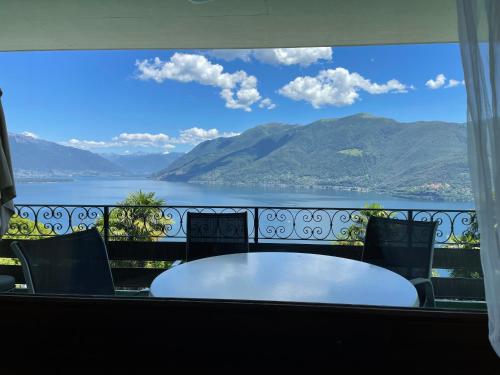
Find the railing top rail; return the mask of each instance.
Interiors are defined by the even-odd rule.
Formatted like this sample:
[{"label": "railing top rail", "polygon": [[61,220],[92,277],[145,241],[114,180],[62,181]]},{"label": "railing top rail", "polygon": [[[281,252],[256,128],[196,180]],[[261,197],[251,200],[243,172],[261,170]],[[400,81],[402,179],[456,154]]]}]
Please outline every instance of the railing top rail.
[{"label": "railing top rail", "polygon": [[174,208],[213,209],[272,209],[295,210],[350,210],[357,211],[361,210],[372,211],[412,211],[415,213],[432,211],[433,212],[475,212],[475,209],[445,209],[423,208],[392,208],[388,207],[382,208],[358,207],[316,207],[294,206],[253,206],[231,205],[166,205],[152,206],[130,205],[106,204],[53,204],[32,204],[16,203],[15,206],[20,207],[75,207],[98,208],[102,208],[106,207],[113,208],[119,207],[136,208],[150,207],[161,208]]}]

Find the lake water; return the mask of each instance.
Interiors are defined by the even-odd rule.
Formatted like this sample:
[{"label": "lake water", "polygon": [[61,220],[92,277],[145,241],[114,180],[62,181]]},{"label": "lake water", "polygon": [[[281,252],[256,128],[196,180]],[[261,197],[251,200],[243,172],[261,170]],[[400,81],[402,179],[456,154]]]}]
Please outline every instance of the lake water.
[{"label": "lake water", "polygon": [[[164,199],[168,205],[221,206],[238,206],[297,207],[354,208],[362,207],[366,204],[376,202],[388,209],[470,210],[474,208],[473,202],[465,202],[413,200],[372,193],[342,192],[327,190],[306,190],[222,187],[141,179],[80,178],[74,181],[50,183],[18,183],[16,204],[73,205],[112,205],[122,200],[131,192],[141,190],[147,192],[155,192],[157,196]],[[270,228],[277,229],[283,225],[283,236],[287,236],[292,229],[287,213],[283,224],[276,224],[276,220],[266,221],[266,210],[261,218],[262,233],[269,233],[265,230]],[[448,238],[451,232],[451,223],[444,214],[438,241]],[[455,223],[455,233],[460,233],[467,228],[460,221],[467,216],[459,216]],[[311,233],[300,226],[312,225],[299,220],[295,229],[299,233]],[[323,223],[314,223],[313,227],[321,228],[324,233],[328,233],[329,220]],[[172,233],[179,231],[180,218],[175,217]],[[440,276],[446,276],[450,273],[446,270],[439,270]],[[341,228],[350,224],[333,223]],[[60,220],[48,219],[47,222]],[[43,215],[39,215],[39,219],[43,219]],[[62,231],[66,230],[63,224]],[[89,225],[92,220],[87,220]]]},{"label": "lake water", "polygon": [[317,207],[352,208],[361,207],[365,204],[374,202],[381,203],[384,208],[454,209],[461,210],[474,209],[473,202],[434,201],[398,198],[374,193],[344,192],[307,189],[296,190],[287,188],[224,187],[151,180],[138,178],[134,179],[130,178],[80,178],[73,181],[48,183],[44,182],[18,183],[16,204],[59,204],[63,205],[114,204],[122,200],[131,192],[141,190],[147,192],[155,192],[158,197],[165,199],[168,205],[192,205],[263,206]]}]

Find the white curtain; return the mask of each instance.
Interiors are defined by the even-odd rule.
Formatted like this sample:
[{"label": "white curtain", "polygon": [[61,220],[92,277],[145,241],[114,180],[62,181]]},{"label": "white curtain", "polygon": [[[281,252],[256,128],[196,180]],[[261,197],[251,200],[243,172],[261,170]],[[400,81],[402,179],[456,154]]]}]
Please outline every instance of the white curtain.
[{"label": "white curtain", "polygon": [[467,94],[468,122],[468,149],[472,183],[481,239],[481,257],[489,319],[489,339],[496,353],[500,356],[500,129],[499,106],[500,92],[498,92],[500,73],[500,0],[457,0],[458,27],[462,60]]},{"label": "white curtain", "polygon": [[[8,134],[2,107],[0,100],[0,238],[7,231],[10,218],[14,213],[14,205],[13,200],[16,195],[10,151],[8,139]],[[0,89],[0,99],[2,95],[2,91]]]}]

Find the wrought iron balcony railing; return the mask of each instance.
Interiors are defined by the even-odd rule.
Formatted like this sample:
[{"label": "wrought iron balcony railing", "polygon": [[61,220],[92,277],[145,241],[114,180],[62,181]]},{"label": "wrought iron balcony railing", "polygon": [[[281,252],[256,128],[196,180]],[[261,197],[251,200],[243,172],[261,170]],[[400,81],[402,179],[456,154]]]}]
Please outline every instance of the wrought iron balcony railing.
[{"label": "wrought iron balcony railing", "polygon": [[285,241],[342,244],[358,244],[363,240],[364,230],[368,216],[372,215],[419,221],[437,221],[436,246],[452,245],[458,247],[469,246],[479,246],[477,225],[474,211],[470,210],[387,209],[359,208],[266,207],[222,206],[124,206],[102,205],[16,205],[16,214],[11,221],[7,238],[37,238],[64,234],[97,226],[106,241],[121,240],[150,241],[184,240],[186,236],[186,212],[248,212],[249,234],[250,240],[256,243]]},{"label": "wrought iron balcony railing", "polygon": [[250,251],[296,251],[360,259],[365,228],[369,215],[376,215],[411,220],[427,221],[433,220],[438,222],[433,263],[434,271],[432,279],[436,297],[442,301],[484,301],[484,289],[480,259],[479,236],[475,212],[470,210],[387,209],[365,208],[250,207],[206,206],[138,206],[94,205],[33,205],[16,205],[16,215],[11,219],[9,231],[0,243],[0,273],[14,276],[18,284],[25,283],[21,268],[10,248],[10,242],[14,239],[35,239],[64,234],[93,227],[99,229],[107,243],[115,285],[124,289],[148,287],[153,279],[174,261],[185,258],[185,245],[187,212],[248,212]]}]

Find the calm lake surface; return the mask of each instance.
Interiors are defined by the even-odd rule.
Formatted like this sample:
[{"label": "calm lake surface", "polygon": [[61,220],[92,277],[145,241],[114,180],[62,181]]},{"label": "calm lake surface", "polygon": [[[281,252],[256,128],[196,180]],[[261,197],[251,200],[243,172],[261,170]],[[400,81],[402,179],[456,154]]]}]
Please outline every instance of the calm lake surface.
[{"label": "calm lake surface", "polygon": [[17,204],[66,204],[70,205],[103,204],[114,204],[122,200],[131,192],[141,190],[147,192],[155,192],[158,197],[165,199],[168,205],[199,205],[254,206],[269,206],[314,207],[351,208],[361,207],[365,204],[374,202],[381,203],[384,208],[454,209],[461,210],[474,209],[474,202],[435,201],[406,199],[371,193],[343,192],[307,189],[299,190],[280,188],[262,188],[220,187],[144,179],[120,178],[80,178],[73,181],[63,182],[41,182],[17,183]]},{"label": "calm lake surface", "polygon": [[[114,204],[122,200],[131,192],[141,190],[147,192],[155,192],[158,197],[165,199],[168,205],[218,206],[216,205],[234,206],[303,207],[344,208],[355,208],[362,207],[366,204],[376,202],[382,204],[384,208],[405,209],[420,209],[467,210],[475,208],[473,202],[432,201],[424,200],[412,200],[371,193],[339,192],[328,190],[308,190],[249,188],[219,187],[142,179],[81,178],[74,181],[66,182],[44,183],[38,182],[17,184],[17,204],[72,205],[95,205]],[[443,238],[447,237],[450,232],[450,224],[445,220],[441,229]],[[462,232],[466,228],[457,221],[456,233]],[[450,272],[446,270],[437,270],[441,276],[447,276]],[[267,225],[264,218],[261,225]],[[174,224],[173,232],[177,230]],[[289,224],[284,224],[287,229]]]}]

